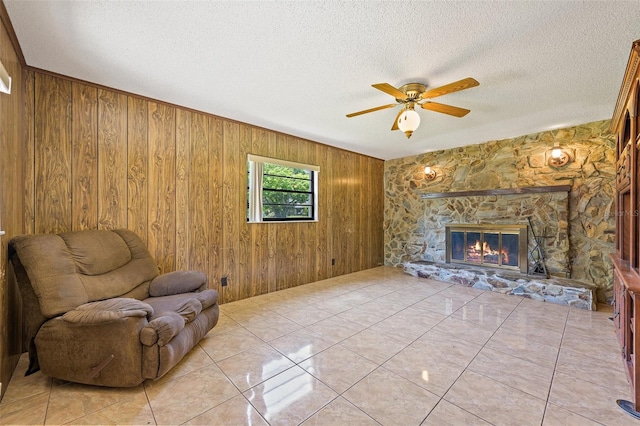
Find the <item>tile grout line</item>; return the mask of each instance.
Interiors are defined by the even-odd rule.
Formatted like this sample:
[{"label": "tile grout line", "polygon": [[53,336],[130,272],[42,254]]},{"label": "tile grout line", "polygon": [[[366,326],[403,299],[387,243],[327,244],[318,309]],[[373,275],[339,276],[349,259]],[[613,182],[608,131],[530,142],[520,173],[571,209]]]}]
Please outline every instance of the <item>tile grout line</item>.
[{"label": "tile grout line", "polygon": [[[151,402],[150,398],[147,392],[147,389],[144,381],[142,384],[143,385],[143,389],[148,406],[151,413],[151,415],[155,424],[158,425],[158,422],[155,415]],[[200,344],[196,345],[199,346],[199,345]]]},{"label": "tile grout line", "polygon": [[541,421],[541,425],[543,424],[547,413],[547,408],[550,403],[549,398],[550,400],[551,391],[556,375],[560,354],[565,337],[568,322],[571,312],[572,307],[569,307],[567,314],[565,318],[564,325],[562,331],[562,336],[559,344],[553,369],[553,373],[549,385],[547,393],[547,397],[545,401],[545,405],[543,413],[543,417]]}]

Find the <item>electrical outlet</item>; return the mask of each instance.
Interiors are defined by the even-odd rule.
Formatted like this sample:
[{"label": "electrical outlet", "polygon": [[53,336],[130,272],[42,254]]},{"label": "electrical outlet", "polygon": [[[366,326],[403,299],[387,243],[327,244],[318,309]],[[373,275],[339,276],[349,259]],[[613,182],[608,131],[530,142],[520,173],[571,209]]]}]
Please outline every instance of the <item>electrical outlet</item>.
[{"label": "electrical outlet", "polygon": [[224,287],[228,285],[228,278],[226,277],[222,277],[221,280],[221,286]]},{"label": "electrical outlet", "polygon": [[335,264],[335,259],[331,259],[331,265],[334,266]]}]

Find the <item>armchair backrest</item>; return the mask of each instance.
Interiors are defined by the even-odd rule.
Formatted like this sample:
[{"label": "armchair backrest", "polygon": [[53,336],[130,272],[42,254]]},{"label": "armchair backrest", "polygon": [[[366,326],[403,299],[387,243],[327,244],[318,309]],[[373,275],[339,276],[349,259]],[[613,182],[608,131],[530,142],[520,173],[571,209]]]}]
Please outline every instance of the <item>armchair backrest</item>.
[{"label": "armchair backrest", "polygon": [[19,262],[17,270],[22,267],[37,299],[41,314],[47,319],[67,312],[84,303],[116,297],[128,297],[143,299],[149,296],[148,292],[150,281],[158,275],[158,267],[139,237],[131,231],[123,229],[110,231],[106,230],[88,230],[69,232],[58,234],[42,234],[19,236],[10,240],[10,251],[16,254],[11,258],[14,263]]}]

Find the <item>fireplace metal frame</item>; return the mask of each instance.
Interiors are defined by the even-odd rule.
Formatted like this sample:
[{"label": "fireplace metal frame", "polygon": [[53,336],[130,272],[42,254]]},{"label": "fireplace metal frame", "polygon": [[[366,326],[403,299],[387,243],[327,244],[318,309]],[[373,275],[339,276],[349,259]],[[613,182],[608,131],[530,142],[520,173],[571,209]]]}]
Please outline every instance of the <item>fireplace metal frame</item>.
[{"label": "fireplace metal frame", "polygon": [[[445,226],[446,234],[446,263],[458,263],[477,266],[500,268],[505,269],[518,270],[522,273],[527,274],[528,270],[528,226],[524,224],[523,225],[515,224],[453,224]],[[465,260],[452,259],[451,232],[465,232],[465,245],[467,247],[466,237],[466,233],[471,232],[480,232],[483,240],[485,233],[519,235],[518,242],[518,266],[498,265],[491,263],[475,262],[467,261],[467,252],[466,247],[464,252]]]}]

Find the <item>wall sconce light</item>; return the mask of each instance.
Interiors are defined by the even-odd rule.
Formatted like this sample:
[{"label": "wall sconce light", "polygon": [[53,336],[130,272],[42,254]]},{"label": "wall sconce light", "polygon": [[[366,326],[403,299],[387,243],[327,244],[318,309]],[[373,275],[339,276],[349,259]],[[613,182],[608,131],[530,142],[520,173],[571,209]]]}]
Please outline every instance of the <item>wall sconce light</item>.
[{"label": "wall sconce light", "polygon": [[432,170],[430,166],[426,166],[424,170],[425,174],[425,178],[428,180],[432,180],[435,179],[436,175],[436,174],[435,170]]},{"label": "wall sconce light", "polygon": [[11,92],[11,83],[12,79],[11,78],[8,74],[1,61],[0,64],[0,92],[8,94],[12,93]]},{"label": "wall sconce light", "polygon": [[549,166],[557,168],[561,167],[569,163],[570,160],[570,156],[568,152],[560,147],[558,142],[556,142],[550,154],[548,161]]}]

